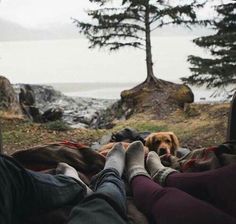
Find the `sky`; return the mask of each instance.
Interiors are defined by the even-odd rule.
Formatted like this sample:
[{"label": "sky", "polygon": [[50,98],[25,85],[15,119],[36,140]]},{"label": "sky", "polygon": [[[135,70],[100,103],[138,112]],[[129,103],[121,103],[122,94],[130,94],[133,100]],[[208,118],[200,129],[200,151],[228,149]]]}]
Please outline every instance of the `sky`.
[{"label": "sky", "polygon": [[[57,24],[65,24],[71,23],[71,17],[82,18],[86,18],[85,9],[91,8],[91,3],[87,0],[1,0],[0,9],[0,18],[14,22],[28,28],[39,28],[46,27]],[[213,0],[208,0],[208,3],[205,9],[201,11],[201,17],[208,17],[212,15],[211,5]],[[229,1],[225,0],[223,1]]]},{"label": "sky", "polygon": [[[88,0],[0,0],[0,75],[4,75],[10,78],[14,82],[27,82],[31,83],[52,82],[85,82],[98,81],[102,82],[106,81],[113,82],[138,82],[145,79],[145,57],[142,52],[130,50],[120,51],[119,53],[111,54],[106,51],[92,50],[88,50],[88,44],[85,40],[67,41],[27,41],[35,38],[35,35],[43,39],[51,39],[59,36],[65,39],[79,37],[77,29],[70,33],[73,27],[71,17],[82,19],[87,19],[85,11],[91,6]],[[190,75],[186,61],[188,55],[194,53],[205,54],[195,47],[191,40],[197,34],[191,33],[192,37],[180,39],[175,38],[179,31],[175,32],[166,30],[166,34],[174,37],[170,39],[158,39],[153,42],[153,48],[154,68],[157,72],[159,77],[170,80],[175,80],[183,76]],[[211,0],[208,0],[208,6],[200,12],[203,19],[212,15]],[[21,37],[18,42],[13,42],[18,35]],[[49,31],[54,33],[54,35],[49,35]],[[44,32],[35,32],[40,29]],[[186,33],[181,31],[180,33],[186,35]],[[69,34],[63,36],[62,33]],[[225,3],[229,0],[223,0]],[[12,40],[8,42],[5,40]]]},{"label": "sky", "polygon": [[59,24],[66,24],[71,23],[71,17],[75,17],[80,16],[78,17],[82,18],[86,17],[86,13],[83,11],[89,7],[89,2],[85,0],[1,0],[0,7],[0,18],[14,22],[19,24],[27,28],[46,28],[52,25]]}]

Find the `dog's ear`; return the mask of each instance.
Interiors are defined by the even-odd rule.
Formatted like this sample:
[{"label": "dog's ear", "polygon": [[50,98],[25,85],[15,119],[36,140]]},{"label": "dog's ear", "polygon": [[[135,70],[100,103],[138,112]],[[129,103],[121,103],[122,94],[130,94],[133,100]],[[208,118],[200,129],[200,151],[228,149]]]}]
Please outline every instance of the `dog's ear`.
[{"label": "dog's ear", "polygon": [[145,145],[149,150],[150,151],[156,151],[156,147],[155,143],[156,141],[156,137],[155,133],[153,133],[148,136],[147,137],[145,140]]},{"label": "dog's ear", "polygon": [[169,133],[169,134],[171,138],[172,142],[172,146],[171,151],[172,155],[176,155],[176,151],[179,147],[179,141],[176,135],[172,132]]}]

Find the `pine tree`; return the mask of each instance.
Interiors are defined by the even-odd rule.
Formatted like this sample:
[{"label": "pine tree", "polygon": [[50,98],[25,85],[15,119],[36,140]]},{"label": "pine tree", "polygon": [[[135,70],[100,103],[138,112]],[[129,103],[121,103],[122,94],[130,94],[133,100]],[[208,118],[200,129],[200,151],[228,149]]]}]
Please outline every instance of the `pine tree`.
[{"label": "pine tree", "polygon": [[186,78],[182,78],[182,81],[189,84],[200,86],[205,84],[209,88],[215,88],[221,91],[223,89],[227,86],[231,84],[235,85],[236,81],[236,2],[235,0],[230,3],[226,4],[222,4],[216,7],[219,19],[212,21],[213,27],[217,30],[216,34],[198,38],[193,40],[194,43],[200,47],[208,49],[212,57],[206,58],[190,55],[188,59],[192,66],[190,69],[193,74]]},{"label": "pine tree", "polygon": [[103,0],[89,0],[90,2],[95,4],[98,8],[93,10],[88,11],[88,15],[92,20],[92,22],[84,22],[73,19],[82,34],[86,36],[90,42],[90,48],[99,47],[106,47],[112,51],[125,47],[131,47],[144,49],[146,53],[146,61],[147,75],[146,82],[158,82],[153,71],[152,49],[151,40],[151,32],[158,28],[171,24],[179,25],[183,24],[188,27],[197,22],[197,18],[195,9],[204,6],[195,0],[189,0],[188,4],[184,0],[185,4],[181,4],[175,0],[170,1],[168,0],[123,0],[118,4],[119,1]]}]

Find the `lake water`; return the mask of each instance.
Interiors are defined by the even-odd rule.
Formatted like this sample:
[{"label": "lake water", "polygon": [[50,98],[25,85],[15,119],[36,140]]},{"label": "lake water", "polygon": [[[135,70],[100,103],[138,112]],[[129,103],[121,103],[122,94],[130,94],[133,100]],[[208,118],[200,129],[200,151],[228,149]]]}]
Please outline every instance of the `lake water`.
[{"label": "lake water", "polygon": [[[24,41],[0,42],[0,75],[6,76],[13,83],[50,83],[63,92],[68,95],[75,96],[115,99],[119,98],[121,90],[128,89],[145,80],[146,76],[145,59],[144,51],[127,48],[114,53],[110,53],[104,50],[92,50],[88,49],[88,43],[86,39],[78,38],[79,39],[62,40]],[[192,54],[206,56],[206,52],[194,45],[191,40],[195,37],[187,36],[166,36],[164,37],[152,37],[152,48],[154,67],[154,72],[157,77],[165,80],[179,82],[180,77],[190,76],[189,65],[186,61],[188,55]],[[212,92],[201,88],[193,88],[196,101],[202,98],[208,99]]]},{"label": "lake water", "polygon": [[[121,91],[132,88],[133,87],[139,83],[62,83],[58,84],[54,83],[49,84],[51,85],[56,89],[60,91],[69,96],[76,96],[93,98],[112,99],[119,99]],[[191,87],[192,90],[194,94],[195,100],[195,102],[217,101],[224,100],[223,96],[214,98],[210,97],[212,95],[213,91],[206,90],[205,88],[201,88]]]}]

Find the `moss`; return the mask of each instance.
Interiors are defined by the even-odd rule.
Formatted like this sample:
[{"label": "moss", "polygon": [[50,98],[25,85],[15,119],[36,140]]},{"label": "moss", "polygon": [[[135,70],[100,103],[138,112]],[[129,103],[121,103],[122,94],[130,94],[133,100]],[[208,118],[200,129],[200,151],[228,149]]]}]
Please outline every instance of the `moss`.
[{"label": "moss", "polygon": [[60,120],[56,120],[58,121],[54,121],[46,123],[44,126],[46,129],[56,131],[67,131],[71,129],[71,127],[67,124],[64,122]]},{"label": "moss", "polygon": [[192,103],[194,99],[194,98],[193,94],[191,90],[188,86],[184,85],[181,85],[179,89],[174,93],[173,98],[177,101],[183,103]]}]

